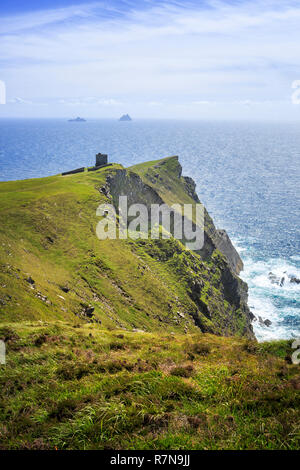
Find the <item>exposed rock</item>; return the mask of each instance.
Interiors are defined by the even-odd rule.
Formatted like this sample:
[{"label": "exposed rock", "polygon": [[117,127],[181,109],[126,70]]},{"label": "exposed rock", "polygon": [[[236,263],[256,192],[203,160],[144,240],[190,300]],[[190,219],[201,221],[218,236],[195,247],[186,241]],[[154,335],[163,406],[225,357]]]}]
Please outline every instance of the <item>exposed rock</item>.
[{"label": "exposed rock", "polygon": [[239,274],[243,269],[243,263],[238,253],[232,243],[226,231],[219,229],[217,231],[217,236],[215,239],[216,246],[218,250],[222,252],[226,257],[230,266],[235,273]]},{"label": "exposed rock", "polygon": [[67,286],[60,286],[60,288],[63,292],[68,293],[70,290],[71,289]]},{"label": "exposed rock", "polygon": [[185,314],[179,311],[177,312],[178,316],[180,316],[181,318],[185,318]]},{"label": "exposed rock", "polygon": [[285,277],[283,276],[278,276],[271,272],[269,272],[268,277],[271,283],[274,284],[279,285],[281,287],[283,286],[285,281]]},{"label": "exposed rock", "polygon": [[30,275],[26,280],[28,283],[32,285],[36,283],[35,282],[31,277]]},{"label": "exposed rock", "polygon": [[[118,200],[119,196],[127,196],[128,206],[135,204],[143,204],[147,206],[149,217],[149,226],[151,221],[151,205],[154,204],[162,205],[164,201],[155,189],[143,181],[140,176],[127,170],[119,170],[114,175],[107,178],[107,184],[109,187],[108,193],[112,195],[114,205],[118,209]],[[243,268],[242,260],[232,244],[225,230],[216,230],[210,217],[205,211],[205,222],[206,228],[204,236],[204,246],[198,253],[205,258],[210,257],[216,248],[222,252],[233,271],[238,274]],[[200,203],[199,199],[195,191],[195,182],[189,177],[182,178],[186,189],[195,202]],[[174,169],[175,177],[181,178],[182,168],[178,161],[177,168]],[[182,242],[186,243],[187,240],[183,239]]]},{"label": "exposed rock", "polygon": [[39,298],[39,299],[48,304],[50,303],[50,300],[49,302],[47,296],[43,295],[41,292],[37,291],[35,295],[35,297]]},{"label": "exposed rock", "polygon": [[272,323],[269,319],[264,320],[261,316],[258,316],[259,323],[261,326],[265,326],[269,327]]},{"label": "exposed rock", "polygon": [[82,313],[85,316],[89,318],[92,318],[93,317],[93,313],[95,309],[93,306],[89,305],[87,305],[81,304],[83,308]]},{"label": "exposed rock", "polygon": [[95,307],[90,306],[89,307],[85,309],[85,314],[89,317],[91,317],[92,316],[95,309],[93,308]]},{"label": "exposed rock", "polygon": [[196,188],[196,184],[192,178],[187,176],[182,177],[184,178],[186,187],[186,190],[189,195],[195,202],[200,203],[199,198],[195,190]]},{"label": "exposed rock", "polygon": [[103,194],[108,197],[110,197],[109,189],[109,185],[107,184],[105,185],[101,187],[100,187],[99,191]]},{"label": "exposed rock", "polygon": [[268,273],[268,277],[271,283],[274,284],[278,285],[281,287],[283,287],[284,283],[285,283],[286,277],[288,278],[290,283],[295,284],[300,284],[300,279],[293,275],[287,275],[286,270],[283,274],[283,276],[279,276],[271,272]]}]

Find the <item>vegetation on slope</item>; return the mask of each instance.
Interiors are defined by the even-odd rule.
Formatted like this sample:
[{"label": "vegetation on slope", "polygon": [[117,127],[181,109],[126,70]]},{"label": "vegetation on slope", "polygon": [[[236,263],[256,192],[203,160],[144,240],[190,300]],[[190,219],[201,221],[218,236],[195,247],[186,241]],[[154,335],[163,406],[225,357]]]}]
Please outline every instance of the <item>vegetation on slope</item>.
[{"label": "vegetation on slope", "polygon": [[[0,337],[7,347],[7,364],[0,366],[0,449],[188,449],[297,448],[299,441],[299,368],[288,362],[291,354],[289,342],[258,344],[241,336],[251,334],[244,296],[245,286],[231,270],[220,252],[213,248],[211,254],[203,257],[189,251],[177,240],[98,240],[95,231],[98,220],[96,212],[99,203],[112,202],[107,189],[107,178],[122,169],[118,164],[93,172],[0,184]],[[194,201],[195,195],[192,182],[180,176],[180,165],[175,157],[137,166],[126,171],[126,175],[137,175],[142,198],[150,186],[166,203]],[[206,230],[213,238],[215,229],[207,214]]]},{"label": "vegetation on slope", "polygon": [[295,449],[299,448],[299,391],[300,385],[299,366],[288,364],[291,351],[289,342],[259,344],[253,341],[235,338],[226,338],[201,333],[182,335],[178,334],[130,332],[116,329],[109,331],[98,325],[40,322],[26,322],[3,325],[0,329],[0,337],[7,341],[7,366],[0,368],[0,449]]},{"label": "vegetation on slope", "polygon": [[[7,321],[65,319],[83,321],[99,321],[104,326],[117,326],[127,328],[159,329],[164,318],[173,330],[183,330],[186,324],[193,329],[193,321],[189,318],[180,324],[180,317],[176,314],[180,307],[180,301],[175,296],[174,289],[167,284],[163,274],[149,256],[150,264],[138,256],[126,240],[108,240],[100,242],[96,236],[96,226],[99,220],[96,216],[96,210],[99,204],[108,200],[98,189],[105,184],[108,169],[96,172],[73,175],[65,177],[57,176],[47,178],[17,182],[0,183],[0,262],[1,266],[0,281],[0,322]],[[89,307],[94,308],[92,319],[88,317]]]}]

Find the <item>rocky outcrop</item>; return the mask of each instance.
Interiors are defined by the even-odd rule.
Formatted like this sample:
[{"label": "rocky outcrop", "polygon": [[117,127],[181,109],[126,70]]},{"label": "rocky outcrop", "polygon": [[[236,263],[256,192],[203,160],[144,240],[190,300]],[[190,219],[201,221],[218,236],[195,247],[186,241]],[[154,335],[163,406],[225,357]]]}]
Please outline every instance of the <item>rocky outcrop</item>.
[{"label": "rocky outcrop", "polygon": [[287,273],[285,270],[281,275],[277,275],[272,272],[269,272],[268,275],[268,279],[270,280],[271,284],[275,284],[281,287],[283,287],[284,286],[286,281],[288,281],[292,284],[300,284],[300,279],[295,276],[291,274],[287,274]]},{"label": "rocky outcrop", "polygon": [[107,183],[111,197],[116,208],[118,208],[119,196],[127,196],[128,205],[137,204],[145,204],[149,210],[152,203],[153,204],[163,204],[164,202],[155,190],[151,186],[144,183],[140,176],[133,172],[124,169],[116,172],[112,175],[109,175],[107,179]]},{"label": "rocky outcrop", "polygon": [[271,284],[275,284],[280,286],[281,287],[283,286],[285,281],[285,277],[283,276],[278,276],[271,272],[269,272],[268,277],[271,283]]},{"label": "rocky outcrop", "polygon": [[[184,179],[185,187],[187,194],[197,203],[201,202],[200,201],[196,192],[196,184],[192,178],[187,176],[184,176],[183,179]],[[181,175],[180,173],[179,178]]]},{"label": "rocky outcrop", "polygon": [[260,325],[262,326],[266,326],[269,327],[273,324],[272,323],[269,319],[264,319],[260,316],[258,316],[258,320]]}]

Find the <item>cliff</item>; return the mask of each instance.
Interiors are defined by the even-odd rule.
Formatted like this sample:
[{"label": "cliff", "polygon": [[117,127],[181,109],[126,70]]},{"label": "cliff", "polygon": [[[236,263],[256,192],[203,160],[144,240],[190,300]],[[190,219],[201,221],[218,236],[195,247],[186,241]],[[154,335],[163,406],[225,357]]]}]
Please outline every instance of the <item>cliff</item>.
[{"label": "cliff", "polygon": [[[225,231],[217,230],[205,208],[204,245],[202,249],[195,253],[184,249],[180,242],[174,241],[162,241],[160,245],[161,254],[157,255],[157,244],[150,242],[137,242],[151,255],[155,245],[155,256],[161,257],[170,271],[175,271],[178,277],[178,282],[185,284],[187,293],[192,302],[189,308],[189,315],[193,317],[195,323],[203,331],[208,331],[220,334],[238,334],[253,337],[251,322],[253,317],[247,305],[247,286],[237,275],[243,267],[243,263]],[[147,206],[149,215],[151,204],[192,204],[200,201],[195,191],[195,184],[191,177],[182,177],[182,168],[176,156],[157,161],[134,166],[127,170],[119,170],[108,177],[105,193],[111,197],[116,209],[119,196],[127,196],[128,204],[141,203]],[[166,258],[165,251],[169,252]]]}]

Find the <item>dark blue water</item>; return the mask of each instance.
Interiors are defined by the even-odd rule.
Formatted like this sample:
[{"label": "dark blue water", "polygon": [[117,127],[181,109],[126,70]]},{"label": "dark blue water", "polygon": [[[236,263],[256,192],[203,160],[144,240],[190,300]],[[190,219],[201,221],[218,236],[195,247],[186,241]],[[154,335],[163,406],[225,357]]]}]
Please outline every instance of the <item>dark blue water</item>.
[{"label": "dark blue water", "polygon": [[[143,121],[121,122],[110,120],[96,120],[83,123],[70,123],[63,120],[0,120],[0,181],[46,176],[81,166],[93,165],[96,152],[109,153],[110,161],[119,162],[126,166],[148,160],[158,159],[170,155],[179,155],[185,173],[195,179],[199,196],[208,209],[218,227],[225,228],[238,247],[245,264],[243,277],[249,284],[249,304],[255,314],[272,321],[271,327],[262,327],[256,322],[254,326],[258,338],[274,338],[300,336],[300,285],[290,284],[288,276],[294,275],[300,278],[299,227],[300,126],[293,124],[284,124],[160,121]],[[283,287],[272,284],[268,278],[269,271],[286,278]]]}]

